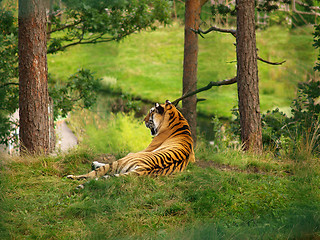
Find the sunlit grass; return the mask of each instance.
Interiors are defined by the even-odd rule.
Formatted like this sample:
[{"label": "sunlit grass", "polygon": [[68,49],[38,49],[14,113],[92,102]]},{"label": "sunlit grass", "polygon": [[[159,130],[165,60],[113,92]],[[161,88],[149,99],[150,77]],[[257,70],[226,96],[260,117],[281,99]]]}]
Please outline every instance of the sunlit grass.
[{"label": "sunlit grass", "polygon": [[[113,178],[107,180],[90,181],[83,190],[78,191],[74,189],[80,182],[66,179],[62,177],[71,173],[84,173],[90,170],[90,162],[95,159],[96,153],[87,149],[79,149],[57,157],[15,158],[5,157],[1,159],[0,206],[0,235],[1,239],[162,239],[206,239],[211,236],[215,239],[256,239],[262,236],[267,239],[304,238],[308,236],[320,236],[319,175],[319,164],[313,159],[308,159],[304,164],[291,162],[289,167],[285,165],[285,160],[279,160],[264,156],[254,165],[254,169],[241,167],[254,162],[254,156],[234,152],[226,153],[214,153],[207,149],[209,160],[202,154],[197,163],[189,165],[186,171],[173,176],[153,178],[149,177],[135,177]],[[222,158],[224,164],[238,168],[222,169],[217,165],[202,166],[199,161],[210,163],[221,163],[216,160]],[[266,171],[263,161],[267,163],[273,171]],[[281,165],[276,163],[280,161],[284,161]],[[197,148],[196,155],[200,152]]]}]

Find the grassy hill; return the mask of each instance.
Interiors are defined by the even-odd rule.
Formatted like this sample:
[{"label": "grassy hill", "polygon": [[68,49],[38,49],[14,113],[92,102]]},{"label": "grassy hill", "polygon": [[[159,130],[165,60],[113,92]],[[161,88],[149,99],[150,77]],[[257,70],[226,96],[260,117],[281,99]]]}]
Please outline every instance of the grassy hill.
[{"label": "grassy hill", "polygon": [[[110,81],[125,92],[154,101],[174,100],[181,95],[182,83],[183,51],[183,27],[176,22],[172,26],[161,28],[154,32],[143,32],[133,35],[118,43],[114,42],[94,45],[84,45],[71,48],[65,52],[48,56],[49,72],[53,77],[62,81],[82,67],[92,69],[98,77],[104,78],[106,82]],[[272,27],[265,31],[257,31],[257,46],[259,50],[259,56],[270,61],[279,61],[286,60],[286,63],[280,66],[273,66],[259,62],[261,109],[264,111],[278,107],[287,111],[295,94],[296,83],[309,79],[317,54],[312,45],[312,28],[307,28],[291,30],[283,27]],[[235,76],[236,71],[234,38],[229,34],[212,33],[205,36],[205,39],[199,38],[198,87],[204,86],[210,81],[216,81]],[[216,114],[223,117],[231,117],[230,109],[237,105],[237,97],[236,86],[224,86],[200,93],[198,97],[207,99],[207,101],[199,103],[198,107],[199,111],[208,114]]]},{"label": "grassy hill", "polygon": [[91,181],[81,190],[74,189],[82,182],[68,180],[62,176],[72,173],[86,173],[90,168],[90,161],[98,160],[103,156],[87,149],[74,151],[57,157],[19,158],[2,157],[0,161],[0,239],[312,239],[320,236],[320,189],[319,160],[308,158],[301,162],[295,162],[284,159],[280,160],[272,159],[268,155],[257,157],[235,151],[228,151],[220,154],[206,149],[197,148],[197,163],[189,165],[186,171],[169,177],[133,177],[111,178],[107,180]]}]

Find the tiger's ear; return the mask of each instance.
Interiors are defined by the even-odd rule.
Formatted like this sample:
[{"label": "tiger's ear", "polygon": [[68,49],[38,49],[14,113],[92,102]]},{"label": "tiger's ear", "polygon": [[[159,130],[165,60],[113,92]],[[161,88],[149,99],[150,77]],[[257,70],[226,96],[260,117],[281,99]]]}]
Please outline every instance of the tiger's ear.
[{"label": "tiger's ear", "polygon": [[169,100],[166,100],[165,104],[165,108],[169,110],[170,109],[171,109],[173,105],[172,104]]},{"label": "tiger's ear", "polygon": [[156,109],[159,114],[163,114],[164,110],[164,108],[158,103],[156,103],[155,106]]}]

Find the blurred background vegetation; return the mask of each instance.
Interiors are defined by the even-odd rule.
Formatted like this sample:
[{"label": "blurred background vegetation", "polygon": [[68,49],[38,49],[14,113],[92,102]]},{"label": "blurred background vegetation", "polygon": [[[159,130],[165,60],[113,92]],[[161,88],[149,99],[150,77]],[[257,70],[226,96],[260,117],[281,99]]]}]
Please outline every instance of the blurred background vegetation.
[{"label": "blurred background vegetation", "polygon": [[[182,24],[174,21],[171,25],[153,32],[144,32],[128,37],[119,43],[113,42],[87,46],[77,46],[71,49],[66,53],[61,53],[49,56],[48,60],[49,66],[49,71],[53,77],[62,81],[82,66],[88,68],[95,72],[97,76],[104,79],[106,83],[115,88],[120,88],[123,92],[154,101],[164,102],[163,98],[174,100],[180,96],[182,84],[183,40],[184,28]],[[272,26],[266,30],[257,32],[257,42],[260,56],[271,61],[287,60],[282,66],[273,66],[259,62],[260,91],[262,112],[278,107],[290,113],[289,107],[295,95],[298,82],[309,80],[315,75],[313,68],[317,57],[317,53],[312,45],[313,44],[312,27],[308,26],[301,29],[289,29],[285,26]],[[199,39],[198,86],[204,86],[209,82],[233,77],[236,73],[235,38],[226,34],[214,33]],[[206,98],[207,100],[198,104],[199,112],[209,115],[217,114],[222,117],[231,118],[231,110],[237,103],[236,86],[231,86],[216,88],[199,94],[199,98]]]}]

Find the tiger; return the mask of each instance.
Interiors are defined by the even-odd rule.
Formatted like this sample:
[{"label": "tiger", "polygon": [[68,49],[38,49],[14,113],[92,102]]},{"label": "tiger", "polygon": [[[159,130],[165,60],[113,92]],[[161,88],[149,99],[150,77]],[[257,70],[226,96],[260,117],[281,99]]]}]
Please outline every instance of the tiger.
[{"label": "tiger", "polygon": [[99,177],[103,177],[132,175],[143,176],[141,175],[164,176],[183,171],[187,166],[189,162],[195,162],[195,156],[193,146],[193,142],[189,125],[187,121],[176,107],[167,99],[164,104],[155,103],[144,119],[145,126],[150,129],[153,139],[147,148],[137,153],[130,153],[126,156],[109,164],[93,162],[92,166],[93,170],[87,174],[75,176],[73,175],[68,175],[67,178],[72,179],[98,179]]}]

